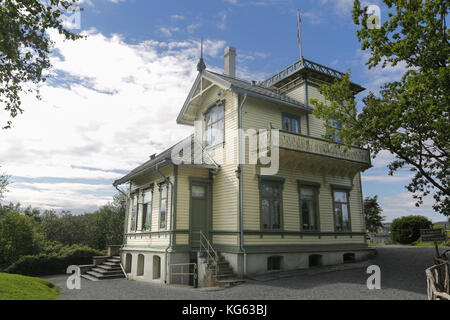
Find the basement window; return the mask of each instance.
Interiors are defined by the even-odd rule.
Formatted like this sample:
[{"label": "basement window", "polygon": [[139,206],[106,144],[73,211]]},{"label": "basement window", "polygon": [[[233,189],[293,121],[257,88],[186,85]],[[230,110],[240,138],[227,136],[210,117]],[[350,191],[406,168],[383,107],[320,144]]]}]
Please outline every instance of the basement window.
[{"label": "basement window", "polygon": [[282,258],[281,256],[272,256],[267,258],[267,270],[270,271],[277,271],[281,270]]},{"label": "basement window", "polygon": [[353,253],[345,253],[343,256],[343,262],[345,263],[354,262],[355,260],[355,254]]},{"label": "basement window", "polygon": [[314,255],[310,255],[309,258],[309,267],[314,267],[323,265],[322,264],[322,255],[318,255],[316,254]]}]

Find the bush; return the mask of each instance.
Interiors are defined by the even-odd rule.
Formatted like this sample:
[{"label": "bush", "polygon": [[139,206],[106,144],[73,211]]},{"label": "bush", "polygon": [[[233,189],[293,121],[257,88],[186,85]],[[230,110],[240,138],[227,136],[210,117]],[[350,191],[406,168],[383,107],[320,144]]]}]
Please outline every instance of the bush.
[{"label": "bush", "polygon": [[410,244],[416,241],[420,238],[420,229],[428,229],[433,227],[432,222],[425,217],[421,216],[408,216],[394,219],[391,226],[391,239],[395,242],[402,244]]},{"label": "bush", "polygon": [[24,255],[28,255],[37,253],[37,247],[34,227],[32,219],[22,215],[16,211],[8,211],[0,217],[0,265],[9,265]]},{"label": "bush", "polygon": [[68,266],[73,265],[77,265],[92,264],[92,256],[103,255],[104,252],[88,247],[73,246],[71,247],[65,247],[60,250],[60,254],[49,254],[29,255],[23,256],[13,264],[6,269],[5,272],[10,273],[32,276],[60,274],[65,273]]}]

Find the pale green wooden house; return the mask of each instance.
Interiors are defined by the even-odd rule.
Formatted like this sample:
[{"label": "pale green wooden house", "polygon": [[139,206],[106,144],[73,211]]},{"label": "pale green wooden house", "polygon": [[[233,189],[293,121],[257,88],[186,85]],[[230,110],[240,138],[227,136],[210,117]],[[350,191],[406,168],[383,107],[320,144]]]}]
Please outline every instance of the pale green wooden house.
[{"label": "pale green wooden house", "polygon": [[[178,124],[194,126],[195,122],[203,124],[195,127],[197,138],[189,137],[184,145],[200,148],[201,154],[177,152],[178,144],[154,157],[115,182],[114,186],[128,183],[130,190],[121,259],[130,279],[152,281],[175,282],[184,264],[184,273],[193,272],[192,262],[200,270],[199,251],[202,243],[219,256],[226,269],[221,279],[237,278],[281,270],[299,269],[319,265],[329,265],[364,259],[369,252],[366,240],[360,173],[371,167],[369,150],[354,147],[345,153],[337,143],[330,143],[322,138],[328,125],[313,116],[309,98],[322,99],[318,90],[320,85],[342,77],[342,73],[305,59],[301,60],[262,82],[246,81],[236,78],[236,50],[229,46],[225,51],[225,72],[221,74],[206,70],[202,59],[197,66],[199,73],[176,120]],[[263,172],[268,165],[250,161],[250,153],[255,151],[259,156],[262,151],[249,145],[251,129],[257,130],[260,140],[270,141],[265,156],[277,154],[278,170],[273,174],[268,175]],[[273,136],[279,136],[278,148],[271,145]],[[364,90],[360,85],[353,84],[355,94]],[[186,161],[196,156],[197,161]],[[200,231],[204,236],[201,244]],[[174,154],[180,157],[175,162]]]}]

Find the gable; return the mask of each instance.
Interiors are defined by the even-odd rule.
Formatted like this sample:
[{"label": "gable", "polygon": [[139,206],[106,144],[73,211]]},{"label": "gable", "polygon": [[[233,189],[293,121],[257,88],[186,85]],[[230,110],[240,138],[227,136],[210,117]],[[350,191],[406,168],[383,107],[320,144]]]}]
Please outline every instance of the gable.
[{"label": "gable", "polygon": [[177,123],[189,125],[193,125],[196,118],[197,111],[201,108],[205,101],[205,98],[208,93],[214,89],[229,89],[229,84],[224,81],[220,81],[220,79],[215,79],[215,77],[210,75],[207,73],[199,73],[181,110],[177,118]]}]

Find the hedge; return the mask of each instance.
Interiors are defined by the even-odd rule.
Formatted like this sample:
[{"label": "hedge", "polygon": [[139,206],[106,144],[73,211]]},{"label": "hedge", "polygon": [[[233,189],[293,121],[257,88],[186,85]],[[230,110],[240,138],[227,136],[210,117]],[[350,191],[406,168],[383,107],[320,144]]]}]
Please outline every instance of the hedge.
[{"label": "hedge", "polygon": [[420,230],[432,228],[433,225],[432,222],[425,217],[421,216],[406,216],[400,218],[394,219],[391,225],[391,239],[395,242],[402,244],[410,244],[416,241],[420,238]]},{"label": "hedge", "polygon": [[65,274],[68,266],[73,265],[77,265],[92,264],[92,256],[103,255],[104,252],[88,247],[78,247],[76,248],[70,248],[64,251],[64,253],[59,255],[53,254],[49,254],[29,255],[23,256],[5,270],[5,272],[30,276],[50,275],[57,274]]}]

